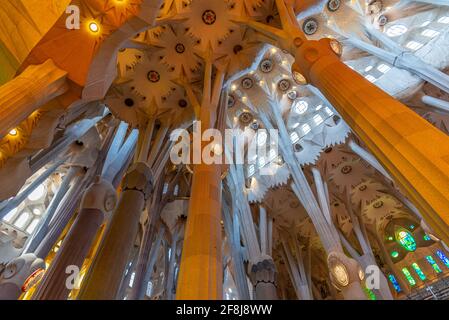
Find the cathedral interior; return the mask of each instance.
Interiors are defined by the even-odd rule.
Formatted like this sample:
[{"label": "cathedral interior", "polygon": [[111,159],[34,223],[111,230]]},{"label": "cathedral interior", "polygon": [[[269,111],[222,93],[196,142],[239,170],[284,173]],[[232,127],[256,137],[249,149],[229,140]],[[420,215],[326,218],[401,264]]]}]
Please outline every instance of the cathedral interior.
[{"label": "cathedral interior", "polygon": [[[449,0],[0,0],[0,300],[449,300]],[[209,138],[217,131],[227,143]]]}]

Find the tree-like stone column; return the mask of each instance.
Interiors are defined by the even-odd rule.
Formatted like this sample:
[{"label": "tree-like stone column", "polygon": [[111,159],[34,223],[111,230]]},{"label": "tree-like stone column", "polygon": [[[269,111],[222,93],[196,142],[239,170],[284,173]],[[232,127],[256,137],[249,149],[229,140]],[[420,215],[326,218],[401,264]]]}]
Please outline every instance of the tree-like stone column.
[{"label": "tree-like stone column", "polygon": [[[184,238],[182,255],[176,294],[176,300],[214,300],[221,299],[223,294],[223,269],[221,248],[222,244],[221,216],[222,204],[222,165],[213,163],[209,165],[200,159],[200,163],[194,165],[189,210]],[[223,85],[224,72],[218,69],[214,80],[212,82],[212,73],[213,67],[212,58],[212,52],[208,51],[206,61],[203,94],[201,104],[197,101],[191,101],[192,105],[198,106],[198,116],[202,128],[193,134],[203,134],[205,130],[216,127],[221,128],[216,112],[224,109],[219,109],[219,102]],[[193,155],[202,155],[207,144],[203,142],[194,146]],[[191,100],[196,100],[192,95]]]},{"label": "tree-like stone column", "polygon": [[276,279],[277,274],[276,269],[274,262],[270,256],[265,255],[261,255],[259,260],[252,263],[250,270],[250,278],[254,286],[255,292],[255,300],[277,300],[278,298],[277,294]]},{"label": "tree-like stone column", "polygon": [[395,181],[400,185],[417,207],[427,222],[442,238],[445,242],[449,243],[449,188],[449,137],[424,119],[412,110],[383,91],[341,61],[342,48],[337,40],[326,38],[318,41],[308,40],[301,30],[294,13],[294,6],[284,0],[276,0],[282,26],[282,30],[246,18],[241,22],[272,38],[283,49],[289,51],[295,58],[292,72],[294,80],[302,85],[308,83],[318,88],[368,148]]},{"label": "tree-like stone column", "polygon": [[116,209],[114,213],[108,230],[107,230],[98,253],[85,280],[84,279],[78,299],[83,300],[114,300],[120,288],[120,285],[124,275],[125,270],[129,262],[130,253],[138,231],[140,217],[152,189],[152,174],[150,169],[144,162],[137,162],[131,166],[123,181],[123,191]]},{"label": "tree-like stone column", "polygon": [[61,247],[42,280],[37,291],[32,298],[36,300],[65,300],[72,289],[68,287],[66,282],[68,275],[66,272],[68,267],[75,266],[80,270],[86,257],[101,226],[104,222],[106,214],[111,213],[115,207],[117,202],[117,197],[116,192],[110,183],[99,178],[87,189],[82,200],[80,212],[63,242]]},{"label": "tree-like stone column", "polygon": [[318,87],[338,111],[355,133],[360,137],[393,179],[400,184],[414,202],[431,227],[447,241],[449,240],[449,232],[447,226],[449,222],[449,199],[447,195],[449,191],[449,138],[413,111],[378,88],[341,62],[338,56],[331,49],[330,39],[323,39],[319,41],[309,41],[299,47],[296,53],[296,64],[293,69],[306,75],[311,83]]}]

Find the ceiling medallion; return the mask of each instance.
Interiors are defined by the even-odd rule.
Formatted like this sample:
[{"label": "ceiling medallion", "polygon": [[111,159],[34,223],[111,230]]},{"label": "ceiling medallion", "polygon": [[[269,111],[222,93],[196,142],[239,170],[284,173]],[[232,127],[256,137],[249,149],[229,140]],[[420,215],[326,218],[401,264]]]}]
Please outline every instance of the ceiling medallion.
[{"label": "ceiling medallion", "polygon": [[175,49],[177,53],[181,54],[185,52],[185,47],[182,43],[178,43],[177,45],[176,43]]},{"label": "ceiling medallion", "polygon": [[296,99],[298,94],[297,93],[297,92],[293,90],[287,93],[287,97],[291,100],[295,100]]},{"label": "ceiling medallion", "polygon": [[335,124],[338,125],[340,123],[341,119],[338,115],[334,115],[332,118]]},{"label": "ceiling medallion", "polygon": [[252,79],[247,77],[242,80],[242,87],[245,89],[250,89],[252,88],[254,83]]},{"label": "ceiling medallion", "polygon": [[259,124],[255,119],[251,124],[250,126],[252,128],[250,129],[257,130],[259,129]]},{"label": "ceiling medallion", "polygon": [[300,152],[304,149],[300,143],[296,143],[295,145],[294,143],[294,151],[296,152]]},{"label": "ceiling medallion", "polygon": [[232,108],[235,104],[235,98],[234,96],[230,94],[228,97],[228,108]]},{"label": "ceiling medallion", "polygon": [[341,2],[340,0],[329,0],[327,4],[327,7],[329,11],[334,12],[338,10],[340,6]]},{"label": "ceiling medallion", "polygon": [[318,29],[318,23],[314,18],[310,18],[305,21],[303,25],[303,30],[306,35],[313,35]]},{"label": "ceiling medallion", "polygon": [[387,16],[383,15],[380,15],[378,19],[379,26],[384,26],[388,23],[388,19]]},{"label": "ceiling medallion", "polygon": [[160,80],[160,74],[156,71],[152,70],[148,72],[147,77],[150,82],[155,83],[159,82]]},{"label": "ceiling medallion", "polygon": [[348,174],[352,171],[352,167],[348,165],[346,165],[342,167],[341,172],[343,174]]},{"label": "ceiling medallion", "polygon": [[260,70],[264,73],[268,73],[272,71],[273,69],[273,63],[270,59],[266,59],[262,61],[260,65]]},{"label": "ceiling medallion", "polygon": [[133,99],[131,98],[127,98],[124,100],[124,104],[128,107],[133,107],[134,105],[135,104]]},{"label": "ceiling medallion", "polygon": [[379,200],[380,201],[376,201],[373,205],[374,208],[378,209],[382,207],[383,205],[383,201]]},{"label": "ceiling medallion", "polygon": [[239,121],[245,126],[249,124],[253,121],[254,117],[253,116],[250,112],[242,112],[239,117]]},{"label": "ceiling medallion", "polygon": [[235,45],[233,49],[234,54],[237,54],[243,50],[243,47],[240,45]]},{"label": "ceiling medallion", "polygon": [[207,25],[213,25],[216,21],[216,17],[217,19],[215,12],[211,10],[207,10],[203,12],[202,18],[203,22]]},{"label": "ceiling medallion", "polygon": [[289,80],[287,79],[283,79],[279,81],[278,86],[279,90],[283,92],[284,92],[288,91],[291,87],[291,84]]}]

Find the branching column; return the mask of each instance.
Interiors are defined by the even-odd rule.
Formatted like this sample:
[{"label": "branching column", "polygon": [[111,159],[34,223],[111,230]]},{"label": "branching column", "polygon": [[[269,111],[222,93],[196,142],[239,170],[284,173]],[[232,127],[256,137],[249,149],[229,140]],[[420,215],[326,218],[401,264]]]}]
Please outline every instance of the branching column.
[{"label": "branching column", "polygon": [[[209,165],[203,162],[195,165],[194,169],[186,230],[185,234],[176,299],[200,299],[205,300],[222,298],[222,284],[221,237],[221,166],[214,164]],[[202,124],[203,128],[208,128],[206,119],[210,118],[209,112],[203,107],[201,113]]]},{"label": "branching column", "polygon": [[440,234],[445,242],[449,244],[449,196],[449,137],[410,109],[377,87],[341,61],[339,55],[343,49],[335,39],[308,40],[301,30],[291,3],[284,0],[275,0],[283,29],[276,28],[245,18],[242,22],[276,41],[282,47],[296,57],[293,67],[293,78],[299,83],[309,83],[318,88],[339,113],[350,127],[363,141],[393,179],[400,184],[435,231]]},{"label": "branching column", "polygon": [[314,85],[319,88],[326,97],[333,105],[352,129],[364,142],[391,176],[404,188],[423,214],[431,226],[441,234],[446,242],[449,240],[449,197],[449,138],[417,114],[378,88],[340,61],[339,57],[331,50],[329,39],[323,39],[319,41],[297,41],[296,62],[294,66],[294,72],[299,72],[303,75]]},{"label": "branching column", "polygon": [[90,187],[86,192],[83,198],[80,212],[64,241],[57,255],[47,271],[42,281],[39,286],[38,291],[33,295],[33,299],[40,300],[65,300],[71,290],[66,284],[67,275],[65,270],[70,266],[77,266],[80,271],[86,257],[99,230],[105,219],[105,214],[109,213],[114,209],[117,202],[116,192],[110,183],[98,178]]},{"label": "branching column", "polygon": [[90,271],[82,286],[78,299],[85,300],[113,300],[118,292],[126,268],[129,262],[130,253],[138,231],[140,217],[152,188],[152,172],[145,163],[139,162],[131,166],[123,182],[123,191],[118,204],[100,248],[97,256],[94,261]]},{"label": "branching column", "polygon": [[[221,228],[221,210],[222,184],[221,180],[222,166],[214,161],[210,164],[205,163],[204,159],[196,159],[200,162],[194,165],[190,201],[179,274],[176,298],[180,300],[186,299],[213,300],[222,298],[223,271],[221,249],[222,245]],[[215,128],[222,129],[221,117],[217,113],[225,73],[218,69],[212,84],[212,75],[213,65],[210,45],[205,58],[206,63],[203,92],[201,104],[192,96],[190,99],[192,104],[197,106],[197,116],[201,126],[201,130],[195,129],[194,135],[197,140],[193,148],[193,159],[198,158],[194,155],[202,155],[207,143],[199,142],[205,130]]]}]

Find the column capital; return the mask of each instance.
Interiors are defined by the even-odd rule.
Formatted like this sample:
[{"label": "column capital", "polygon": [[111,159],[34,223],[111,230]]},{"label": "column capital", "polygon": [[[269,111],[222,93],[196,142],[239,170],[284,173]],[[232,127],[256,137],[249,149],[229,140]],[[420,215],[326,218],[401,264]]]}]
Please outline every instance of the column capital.
[{"label": "column capital", "polygon": [[312,83],[314,82],[312,78],[311,71],[315,63],[325,57],[333,62],[340,59],[341,51],[341,44],[337,40],[328,38],[323,38],[319,40],[305,40],[299,47],[295,47],[292,53],[295,57],[295,61],[292,67],[292,71],[295,81],[297,81],[298,73],[303,76],[308,83]]},{"label": "column capital", "polygon": [[0,277],[0,300],[17,300],[22,292],[22,287],[29,276],[40,269],[45,270],[45,264],[43,260],[37,257],[32,253],[27,253],[16,258],[12,260],[6,265],[5,269]]},{"label": "column capital", "polygon": [[145,200],[149,197],[153,187],[153,174],[151,170],[147,164],[142,162],[138,162],[131,165],[123,181],[123,188],[126,192],[126,190],[134,190],[142,192],[144,194]]},{"label": "column capital", "polygon": [[81,206],[82,209],[97,209],[104,213],[108,213],[112,212],[115,208],[117,204],[117,195],[116,191],[110,182],[107,181],[98,176],[85,192],[82,199]]},{"label": "column capital", "polygon": [[329,253],[327,260],[331,280],[334,286],[340,289],[351,286],[354,283],[360,283],[364,277],[364,273],[359,263],[355,260],[347,256],[341,252],[333,251]]},{"label": "column capital", "polygon": [[277,273],[273,258],[267,255],[261,255],[256,261],[252,261],[249,267],[250,275],[250,279],[255,287],[260,283],[270,283],[276,286],[276,281]]}]

